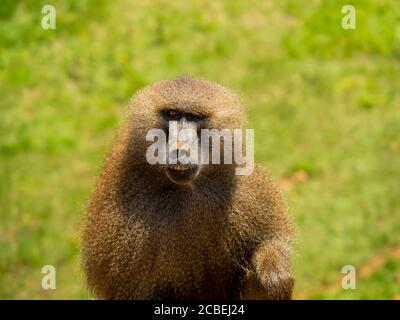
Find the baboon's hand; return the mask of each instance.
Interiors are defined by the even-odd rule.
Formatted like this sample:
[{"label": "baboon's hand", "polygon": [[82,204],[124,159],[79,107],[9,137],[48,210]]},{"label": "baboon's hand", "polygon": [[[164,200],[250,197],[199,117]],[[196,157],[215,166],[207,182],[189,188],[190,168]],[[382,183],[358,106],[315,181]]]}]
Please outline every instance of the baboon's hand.
[{"label": "baboon's hand", "polygon": [[294,282],[293,278],[290,272],[290,256],[287,247],[283,244],[275,242],[266,244],[260,247],[255,254],[253,258],[253,263],[255,270],[256,277],[264,291],[266,299],[290,299]]},{"label": "baboon's hand", "polygon": [[249,300],[286,300],[291,299],[291,295],[294,282],[292,277],[290,273],[286,271],[280,272],[271,271],[271,272],[256,274],[255,272],[251,272],[246,276],[245,280],[245,284],[241,295],[242,299]]},{"label": "baboon's hand", "polygon": [[259,273],[259,277],[261,284],[266,292],[266,299],[290,299],[294,282],[292,275],[288,271],[284,270],[278,270],[274,271],[264,272],[260,274]]}]

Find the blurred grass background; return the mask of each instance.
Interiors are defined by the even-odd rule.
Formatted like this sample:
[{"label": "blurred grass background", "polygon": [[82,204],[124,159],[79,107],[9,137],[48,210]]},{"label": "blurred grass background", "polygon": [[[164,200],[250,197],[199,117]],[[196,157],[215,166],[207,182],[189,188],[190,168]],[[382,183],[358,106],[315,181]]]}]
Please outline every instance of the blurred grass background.
[{"label": "blurred grass background", "polygon": [[[67,1],[1,0],[0,9],[0,298],[16,299],[90,299],[85,289],[79,262],[79,229],[87,198],[104,155],[125,113],[127,101],[136,90],[156,80],[187,74],[203,77],[232,87],[241,93],[248,107],[249,127],[255,129],[256,160],[264,164],[281,184],[287,195],[293,217],[298,227],[298,241],[294,265],[296,284],[295,298],[374,299],[392,299],[400,296],[400,8],[397,0],[367,1],[351,0],[357,11],[357,30],[342,30],[341,25],[343,1],[183,1],[73,0]],[[357,290],[341,290],[340,283],[342,265],[352,264],[358,269]],[[48,263],[57,268],[57,289],[46,291],[41,288],[41,267]],[[57,30],[41,29],[41,7],[52,3],[57,9]]]}]

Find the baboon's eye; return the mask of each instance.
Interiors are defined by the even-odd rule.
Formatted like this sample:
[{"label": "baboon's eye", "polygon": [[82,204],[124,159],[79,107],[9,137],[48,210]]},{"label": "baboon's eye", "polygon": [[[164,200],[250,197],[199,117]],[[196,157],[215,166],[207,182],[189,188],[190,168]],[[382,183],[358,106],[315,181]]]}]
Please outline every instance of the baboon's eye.
[{"label": "baboon's eye", "polygon": [[165,117],[168,121],[173,120],[179,120],[180,116],[181,118],[181,113],[179,111],[172,109],[168,109],[170,110],[166,110],[163,112]]},{"label": "baboon's eye", "polygon": [[191,113],[187,115],[188,120],[191,121],[198,122],[203,120],[207,117],[203,114],[197,113],[195,114]]},{"label": "baboon's eye", "polygon": [[168,110],[163,110],[162,113],[163,118],[167,121],[178,121],[183,117],[184,117],[189,121],[198,122],[203,120],[206,119],[206,116],[200,113],[188,113],[173,109],[166,109]]}]

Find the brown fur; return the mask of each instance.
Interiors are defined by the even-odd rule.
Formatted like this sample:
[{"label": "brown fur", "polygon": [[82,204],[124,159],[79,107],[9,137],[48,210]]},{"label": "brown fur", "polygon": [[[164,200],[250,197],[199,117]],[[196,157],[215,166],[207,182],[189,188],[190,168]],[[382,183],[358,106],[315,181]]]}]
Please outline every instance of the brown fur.
[{"label": "brown fur", "polygon": [[167,178],[159,166],[151,166],[146,162],[145,155],[147,144],[145,137],[147,130],[157,127],[159,119],[157,111],[167,105],[185,109],[191,112],[201,111],[210,117],[209,128],[244,128],[245,119],[241,101],[233,92],[219,85],[203,80],[186,77],[159,82],[138,93],[131,103],[131,111],[126,125],[121,131],[114,146],[107,159],[90,200],[83,237],[82,257],[88,285],[99,298],[106,299],[264,299],[290,299],[293,281],[290,275],[290,246],[292,229],[281,194],[268,176],[256,165],[252,174],[248,176],[238,176],[234,174],[234,165],[208,165],[191,185],[175,185]]}]

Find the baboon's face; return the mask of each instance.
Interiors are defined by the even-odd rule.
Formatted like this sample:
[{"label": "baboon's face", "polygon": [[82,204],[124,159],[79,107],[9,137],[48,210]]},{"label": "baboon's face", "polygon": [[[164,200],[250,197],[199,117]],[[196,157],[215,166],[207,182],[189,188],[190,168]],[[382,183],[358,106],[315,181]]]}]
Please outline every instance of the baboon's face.
[{"label": "baboon's face", "polygon": [[[192,182],[200,173],[202,167],[199,161],[194,160],[200,156],[200,138],[201,129],[207,128],[207,116],[201,113],[194,113],[187,110],[181,110],[178,108],[172,108],[168,107],[161,110],[160,114],[161,120],[168,142],[168,153],[167,162],[164,168],[167,177],[173,182],[179,184],[186,184]],[[193,150],[197,150],[197,155],[193,154]],[[186,158],[186,162],[181,160]]]},{"label": "baboon's face", "polygon": [[[215,149],[210,142],[209,148],[203,146],[202,129],[217,130],[222,130],[226,128],[242,128],[245,121],[242,105],[239,97],[232,91],[214,83],[199,79],[187,77],[182,77],[172,80],[163,80],[144,89],[136,95],[132,102],[130,122],[130,133],[133,138],[132,150],[136,153],[131,160],[143,164],[143,170],[150,166],[153,174],[162,174],[175,184],[189,184],[203,175],[212,176],[212,171],[221,169],[222,164],[215,164],[202,158],[202,151],[211,160],[210,152]],[[147,134],[154,129],[164,131],[167,145],[167,158],[160,161],[149,161],[147,156],[149,149],[158,139],[147,139]],[[185,141],[180,141],[179,136],[175,144],[170,144],[170,136],[181,130],[195,132]],[[189,159],[193,150],[197,150],[197,161],[181,162],[179,154],[184,155],[189,152]],[[189,143],[197,138],[197,149]],[[150,152],[151,155],[159,156],[158,152]],[[171,161],[171,154],[176,161]],[[223,148],[223,140],[219,147]],[[171,131],[171,122],[174,124]],[[161,155],[165,154],[163,149]]]}]

